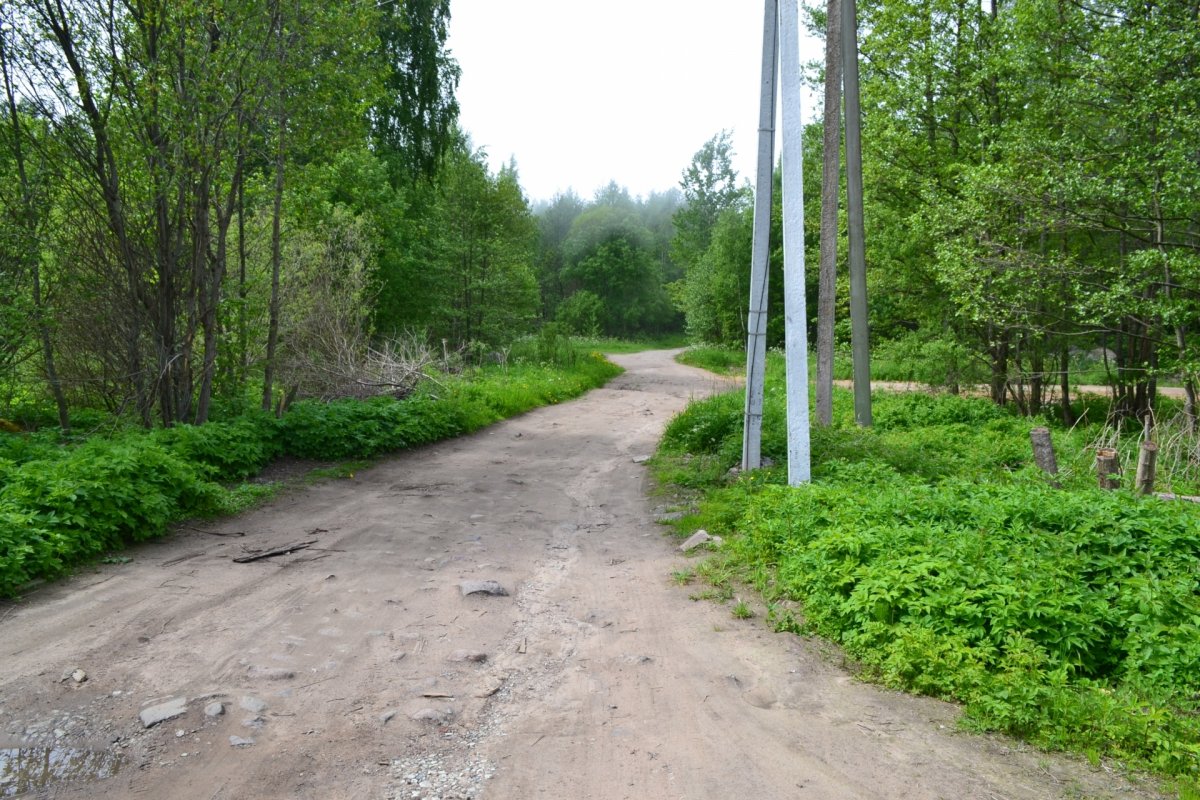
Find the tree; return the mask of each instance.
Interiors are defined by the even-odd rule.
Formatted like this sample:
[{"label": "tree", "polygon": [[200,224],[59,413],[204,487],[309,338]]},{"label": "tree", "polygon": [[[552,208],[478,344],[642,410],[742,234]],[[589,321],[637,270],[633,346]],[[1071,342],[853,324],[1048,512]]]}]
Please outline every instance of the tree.
[{"label": "tree", "polygon": [[394,164],[398,180],[433,179],[441,159],[454,144],[459,108],[454,94],[462,71],[446,49],[450,12],[450,0],[405,0],[379,4],[378,38],[379,48],[377,56],[384,72],[384,93],[371,111],[374,139]]},{"label": "tree", "polygon": [[685,204],[675,214],[675,236],[672,243],[672,255],[675,261],[686,268],[699,260],[710,244],[718,219],[728,210],[746,207],[751,202],[748,187],[738,185],[738,176],[732,165],[733,152],[730,132],[723,130],[711,138],[695,153],[680,182]]},{"label": "tree", "polygon": [[654,257],[653,237],[639,221],[632,210],[619,203],[595,205],[576,219],[564,244],[564,280],[573,291],[586,290],[600,298],[604,306],[600,327],[606,335],[628,337],[639,334],[663,331],[670,327],[673,315],[663,285],[659,265]]},{"label": "tree", "polygon": [[816,345],[817,355],[816,418],[819,425],[832,425],[832,402],[835,312],[836,308],[839,198],[840,194],[841,90],[841,35],[842,13],[841,0],[827,0],[825,25],[826,56],[825,60],[820,235],[819,282]]},{"label": "tree", "polygon": [[568,293],[563,276],[564,261],[563,246],[574,222],[585,210],[586,204],[572,191],[557,195],[537,215],[539,234],[536,262],[542,303],[542,319],[554,319],[559,305],[566,299]]},{"label": "tree", "polygon": [[49,306],[42,266],[44,236],[52,205],[50,186],[50,158],[46,158],[46,147],[37,147],[29,138],[31,131],[43,140],[47,137],[46,126],[30,118],[18,108],[7,29],[0,29],[0,65],[5,93],[7,150],[3,152],[11,157],[0,175],[0,192],[7,215],[0,228],[0,263],[5,274],[0,281],[3,293],[0,297],[0,380],[11,387],[15,382],[14,368],[22,360],[29,329],[34,330],[41,352],[41,365],[55,403],[60,427],[70,428],[68,404],[57,369],[49,319]]}]

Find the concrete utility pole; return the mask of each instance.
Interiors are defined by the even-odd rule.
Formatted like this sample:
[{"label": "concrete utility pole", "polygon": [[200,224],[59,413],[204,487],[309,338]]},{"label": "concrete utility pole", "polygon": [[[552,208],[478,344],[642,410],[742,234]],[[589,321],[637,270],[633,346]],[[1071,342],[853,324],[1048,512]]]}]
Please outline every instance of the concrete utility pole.
[{"label": "concrete utility pole", "polygon": [[808,386],[808,351],[805,276],[802,121],[800,104],[802,85],[799,51],[800,37],[798,0],[782,0],[780,8],[780,48],[782,88],[782,169],[785,312],[785,341],[789,485],[795,486],[810,482],[810,416]]},{"label": "concrete utility pole", "polygon": [[764,389],[771,209],[773,188],[776,81],[778,66],[778,0],[765,0],[757,178],[754,213],[749,312],[747,320],[748,333],[742,470],[756,469],[761,466],[761,437]]},{"label": "concrete utility pole", "polygon": [[872,426],[872,415],[870,391],[870,360],[863,204],[863,191],[860,100],[856,0],[843,0],[842,43],[846,140],[848,232],[849,236],[848,268],[850,280],[850,310],[852,333],[853,370],[856,420],[860,426]]}]

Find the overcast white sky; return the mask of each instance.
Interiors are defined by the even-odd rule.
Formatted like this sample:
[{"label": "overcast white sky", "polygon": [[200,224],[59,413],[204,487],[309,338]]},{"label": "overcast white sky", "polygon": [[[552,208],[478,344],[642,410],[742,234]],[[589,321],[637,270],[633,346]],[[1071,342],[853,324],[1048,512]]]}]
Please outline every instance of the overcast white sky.
[{"label": "overcast white sky", "polygon": [[[531,200],[547,199],[571,187],[585,199],[613,179],[637,196],[674,187],[696,150],[722,128],[733,130],[739,176],[754,178],[764,4],[750,0],[606,0],[597,3],[566,0],[451,0],[452,19],[449,46],[463,70],[458,95],[462,125],[488,153],[494,168],[515,156],[522,184]],[[823,44],[816,39],[803,42],[802,61],[822,58]],[[804,119],[812,119],[812,96],[804,97]]]}]

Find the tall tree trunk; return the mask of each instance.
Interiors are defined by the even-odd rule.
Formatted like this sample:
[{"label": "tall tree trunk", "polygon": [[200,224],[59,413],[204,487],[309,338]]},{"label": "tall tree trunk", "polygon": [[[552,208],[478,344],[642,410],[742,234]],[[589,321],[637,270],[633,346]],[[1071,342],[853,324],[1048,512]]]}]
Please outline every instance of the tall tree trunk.
[{"label": "tall tree trunk", "polygon": [[0,32],[0,67],[2,71],[12,136],[12,153],[17,168],[21,199],[20,222],[26,233],[27,239],[24,248],[27,252],[31,279],[34,321],[42,354],[42,364],[56,406],[60,427],[65,430],[70,428],[69,410],[57,369],[49,326],[46,320],[46,309],[41,280],[38,226],[33,205],[33,196],[24,157],[24,133],[12,83],[8,53],[4,39],[4,32]]},{"label": "tall tree trunk", "polygon": [[[1197,401],[1195,383],[1186,371],[1187,351],[1187,335],[1186,326],[1180,321],[1173,326],[1173,333],[1181,369],[1185,399],[1183,411],[1189,433],[1195,435],[1197,428]],[[1169,304],[1173,293],[1173,277],[1165,240],[1165,222],[1160,200],[1162,180],[1161,175],[1156,176],[1153,209],[1155,214],[1154,235],[1154,245],[1161,255],[1163,263],[1163,280],[1165,296]]]},{"label": "tall tree trunk", "polygon": [[142,309],[150,303],[141,283],[145,269],[132,244],[116,156],[111,141],[107,114],[102,112],[86,70],[80,60],[68,13],[60,3],[46,3],[38,7],[39,16],[49,29],[63,56],[76,89],[79,106],[91,133],[91,152],[83,158],[84,165],[95,178],[103,199],[109,228],[116,242],[118,259],[125,273],[128,309],[123,321],[128,377],[143,425],[150,427],[153,401],[144,373],[141,346]]},{"label": "tall tree trunk", "polygon": [[1030,348],[1030,368],[1031,372],[1030,381],[1029,414],[1036,417],[1041,411],[1044,397],[1045,387],[1044,381],[1045,355],[1041,337],[1031,333]]},{"label": "tall tree trunk", "polygon": [[271,249],[271,285],[267,345],[264,370],[264,383],[262,399],[262,408],[266,411],[271,411],[276,362],[279,326],[280,304],[281,230],[282,205],[284,185],[286,114],[282,111],[282,100],[278,123],[278,138],[275,162],[274,198],[272,216]]},{"label": "tall tree trunk", "polygon": [[209,414],[218,354],[221,292],[227,268],[228,236],[236,206],[241,175],[236,172],[233,176],[223,205],[216,207],[217,223],[215,251],[206,260],[207,265],[205,291],[202,297],[203,304],[200,310],[200,322],[204,332],[204,356],[201,381],[195,418],[198,425],[207,421]]},{"label": "tall tree trunk", "polygon": [[1061,419],[1064,425],[1069,427],[1074,425],[1076,420],[1071,403],[1071,399],[1069,375],[1069,345],[1067,339],[1062,337],[1059,349],[1059,362],[1060,366],[1059,375]]},{"label": "tall tree trunk", "polygon": [[990,395],[993,402],[998,405],[1005,405],[1007,399],[1009,354],[1010,350],[1010,335],[1008,330],[996,331],[994,323],[988,323],[988,337],[991,368],[990,389]]},{"label": "tall tree trunk", "polygon": [[845,115],[846,119],[848,252],[848,265],[853,359],[855,419],[860,426],[869,427],[874,423],[872,418],[867,271],[865,253],[864,209],[857,17],[856,0],[842,0],[842,51]]},{"label": "tall tree trunk", "polygon": [[236,382],[240,397],[248,377],[249,369],[249,344],[248,311],[247,257],[245,229],[245,176],[244,169],[245,149],[243,143],[239,141],[239,147],[236,170],[237,174],[238,279],[238,346],[239,350],[238,361],[238,378]]},{"label": "tall tree trunk", "polygon": [[827,13],[823,132],[824,138],[821,208],[818,312],[816,339],[817,358],[816,417],[818,423],[825,426],[832,425],[832,400],[834,352],[840,174],[841,108],[841,35],[842,17],[841,0],[827,0]]},{"label": "tall tree trunk", "polygon": [[274,191],[271,240],[271,292],[270,296],[267,347],[264,370],[264,384],[262,398],[263,411],[271,411],[275,375],[279,327],[280,303],[281,229],[287,130],[288,121],[284,82],[285,62],[284,35],[282,4],[277,1],[274,8],[276,41],[277,92],[277,137],[274,170]]}]

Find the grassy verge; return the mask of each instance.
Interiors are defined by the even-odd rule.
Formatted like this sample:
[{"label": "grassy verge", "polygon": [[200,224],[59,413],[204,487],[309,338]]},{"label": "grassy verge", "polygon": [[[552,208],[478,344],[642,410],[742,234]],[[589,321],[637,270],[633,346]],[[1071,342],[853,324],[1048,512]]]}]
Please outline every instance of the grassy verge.
[{"label": "grassy verge", "polygon": [[678,356],[676,360],[684,364],[708,370],[715,373],[728,375],[744,373],[745,368],[746,356],[744,351],[734,350],[726,348],[706,345],[695,345],[690,347]]},{"label": "grassy verge", "polygon": [[636,340],[627,340],[603,337],[583,338],[575,338],[578,347],[603,353],[632,353],[650,350],[683,348],[687,346],[688,340],[685,334],[677,333]]},{"label": "grassy verge", "polygon": [[[865,676],[889,686],[960,701],[968,727],[1012,733],[1045,748],[1078,751],[1094,762],[1111,759],[1175,779],[1181,797],[1195,797],[1200,760],[1200,507],[1093,489],[1087,429],[1055,430],[1064,489],[1055,489],[1030,465],[1029,428],[1042,422],[1017,418],[981,399],[876,394],[876,428],[862,431],[853,425],[850,396],[837,392],[834,428],[813,431],[814,483],[804,488],[785,487],[782,466],[729,480],[727,472],[740,455],[742,397],[734,393],[694,404],[669,425],[654,465],[660,479],[680,492],[703,492],[697,512],[679,523],[685,531],[701,525],[727,541],[701,573],[717,585],[743,579],[761,592],[777,626],[827,636],[859,662]],[[763,455],[784,461],[782,389],[778,363],[769,369]]]},{"label": "grassy verge", "polygon": [[149,432],[127,431],[108,437],[95,437],[75,446],[56,442],[51,433],[0,437],[0,597],[13,596],[32,580],[53,578],[128,544],[164,534],[172,523],[190,517],[234,513],[269,495],[271,488],[238,484],[281,454],[325,460],[363,459],[460,435],[543,405],[564,401],[605,383],[621,370],[599,356],[572,354],[554,366],[532,362],[477,370],[469,375],[432,381],[402,400],[381,397],[366,401],[299,402],[281,420],[259,413],[197,427],[183,426]]}]

